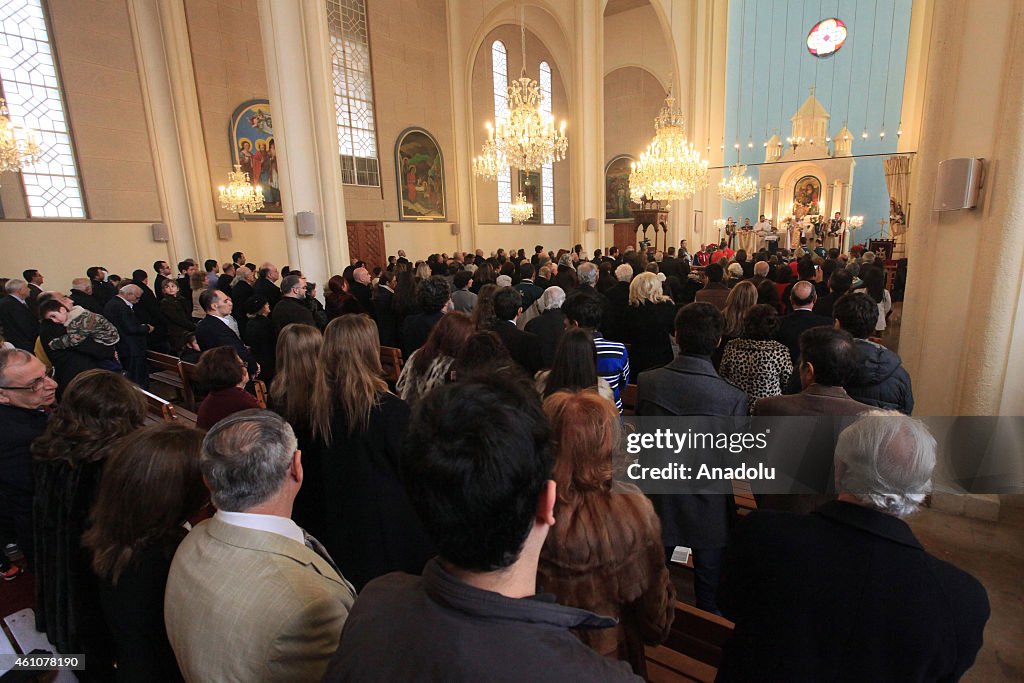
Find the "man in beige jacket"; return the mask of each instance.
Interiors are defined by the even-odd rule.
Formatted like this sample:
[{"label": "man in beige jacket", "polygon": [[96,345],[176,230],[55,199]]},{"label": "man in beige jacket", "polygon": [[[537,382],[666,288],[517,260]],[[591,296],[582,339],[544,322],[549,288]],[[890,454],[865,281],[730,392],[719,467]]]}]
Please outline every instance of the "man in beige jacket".
[{"label": "man in beige jacket", "polygon": [[196,526],[182,542],[172,562],[165,595],[165,619],[168,637],[186,681],[292,682],[319,681],[338,643],[340,634],[356,594],[318,542],[290,520],[293,503],[304,476],[293,430],[283,419],[270,411],[250,410],[234,414],[215,425],[204,439],[201,466],[217,514]]}]

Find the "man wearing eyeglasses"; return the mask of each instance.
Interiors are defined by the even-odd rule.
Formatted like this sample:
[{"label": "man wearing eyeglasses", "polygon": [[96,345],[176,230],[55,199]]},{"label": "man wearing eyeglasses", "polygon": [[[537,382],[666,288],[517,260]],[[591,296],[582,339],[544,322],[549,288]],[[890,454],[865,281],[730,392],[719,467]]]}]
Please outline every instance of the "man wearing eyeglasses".
[{"label": "man wearing eyeglasses", "polygon": [[[28,559],[32,557],[32,498],[33,486],[30,445],[46,428],[47,416],[46,410],[55,402],[57,384],[52,377],[53,371],[48,369],[32,354],[20,349],[0,350],[0,500],[4,501],[0,508],[0,532],[3,545],[15,541]],[[10,576],[5,572],[4,579],[14,578],[17,574]]]}]

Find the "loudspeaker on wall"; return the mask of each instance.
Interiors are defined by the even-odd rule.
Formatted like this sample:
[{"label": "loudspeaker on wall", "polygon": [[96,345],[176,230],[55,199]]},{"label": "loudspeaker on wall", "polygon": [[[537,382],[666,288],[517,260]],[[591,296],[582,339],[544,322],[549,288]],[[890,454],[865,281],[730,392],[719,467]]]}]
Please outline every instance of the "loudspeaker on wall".
[{"label": "loudspeaker on wall", "polygon": [[166,223],[153,223],[151,226],[153,240],[159,242],[169,242],[169,229]]},{"label": "loudspeaker on wall", "polygon": [[232,236],[232,228],[230,223],[218,223],[216,227],[217,227],[217,235],[219,239],[224,240],[230,240]]},{"label": "loudspeaker on wall", "polygon": [[309,211],[304,211],[296,213],[296,220],[297,234],[301,236],[311,236],[316,234],[317,222],[315,214]]},{"label": "loudspeaker on wall", "polygon": [[938,168],[933,205],[933,211],[949,211],[976,207],[983,176],[983,166],[982,159],[974,158],[956,158],[940,161]]},{"label": "loudspeaker on wall", "polygon": [[589,232],[597,232],[599,225],[599,220],[596,218],[588,218],[586,221],[586,230]]},{"label": "loudspeaker on wall", "polygon": [[451,234],[454,235],[458,235],[460,232],[460,225],[457,223],[452,223],[451,226]]}]

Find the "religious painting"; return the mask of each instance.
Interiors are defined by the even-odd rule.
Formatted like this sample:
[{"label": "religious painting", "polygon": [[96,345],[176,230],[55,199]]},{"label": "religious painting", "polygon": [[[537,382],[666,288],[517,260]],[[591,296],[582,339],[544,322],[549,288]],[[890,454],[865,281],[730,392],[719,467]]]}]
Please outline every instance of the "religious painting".
[{"label": "religious painting", "polygon": [[793,207],[793,215],[797,220],[801,220],[808,216],[820,216],[821,181],[817,177],[808,175],[800,178],[794,186]]},{"label": "religious painting", "polygon": [[627,155],[621,155],[612,159],[608,164],[605,171],[606,191],[606,222],[613,222],[625,219],[630,220],[633,216],[630,204],[630,198],[629,179],[633,158]]},{"label": "religious painting", "polygon": [[437,142],[429,132],[420,128],[408,128],[399,135],[395,146],[396,168],[399,206],[399,220],[420,221],[446,221],[443,159]]},{"label": "religious painting", "polygon": [[230,119],[229,132],[232,155],[232,163],[239,166],[241,170],[247,174],[251,183],[261,190],[265,206],[255,214],[245,217],[268,218],[281,218],[282,210],[277,153],[273,127],[273,120],[269,101],[264,99],[246,101],[237,107]]},{"label": "religious painting", "polygon": [[533,216],[522,222],[527,223],[537,224],[541,223],[543,212],[542,192],[541,181],[541,174],[537,172],[527,172],[523,170],[519,170],[519,190],[524,196],[527,203],[532,205],[533,209]]}]

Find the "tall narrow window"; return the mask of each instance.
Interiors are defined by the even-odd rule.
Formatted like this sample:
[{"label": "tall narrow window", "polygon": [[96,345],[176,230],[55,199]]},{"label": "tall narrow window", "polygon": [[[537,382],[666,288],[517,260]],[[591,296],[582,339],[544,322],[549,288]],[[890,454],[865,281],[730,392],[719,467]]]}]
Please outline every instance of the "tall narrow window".
[{"label": "tall narrow window", "polygon": [[376,139],[372,79],[365,0],[326,0],[337,122],[339,149],[343,184],[380,187]]},{"label": "tall narrow window", "polygon": [[[507,51],[503,43],[496,40],[492,45],[492,68],[495,128],[500,121],[506,121],[509,113],[507,94],[508,83],[507,66]],[[511,169],[506,169],[497,179],[498,223],[511,223]]]},{"label": "tall narrow window", "polygon": [[30,217],[85,218],[85,206],[51,42],[41,0],[3,0],[0,4],[0,81],[13,125],[37,131],[41,154],[38,162],[23,169],[22,176]]},{"label": "tall narrow window", "polygon": [[[542,224],[554,224],[553,165],[550,161],[542,166],[541,174],[542,196]],[[552,113],[552,75],[550,65],[546,62],[541,62],[539,69],[539,81],[541,100],[541,109],[549,118]]]}]

